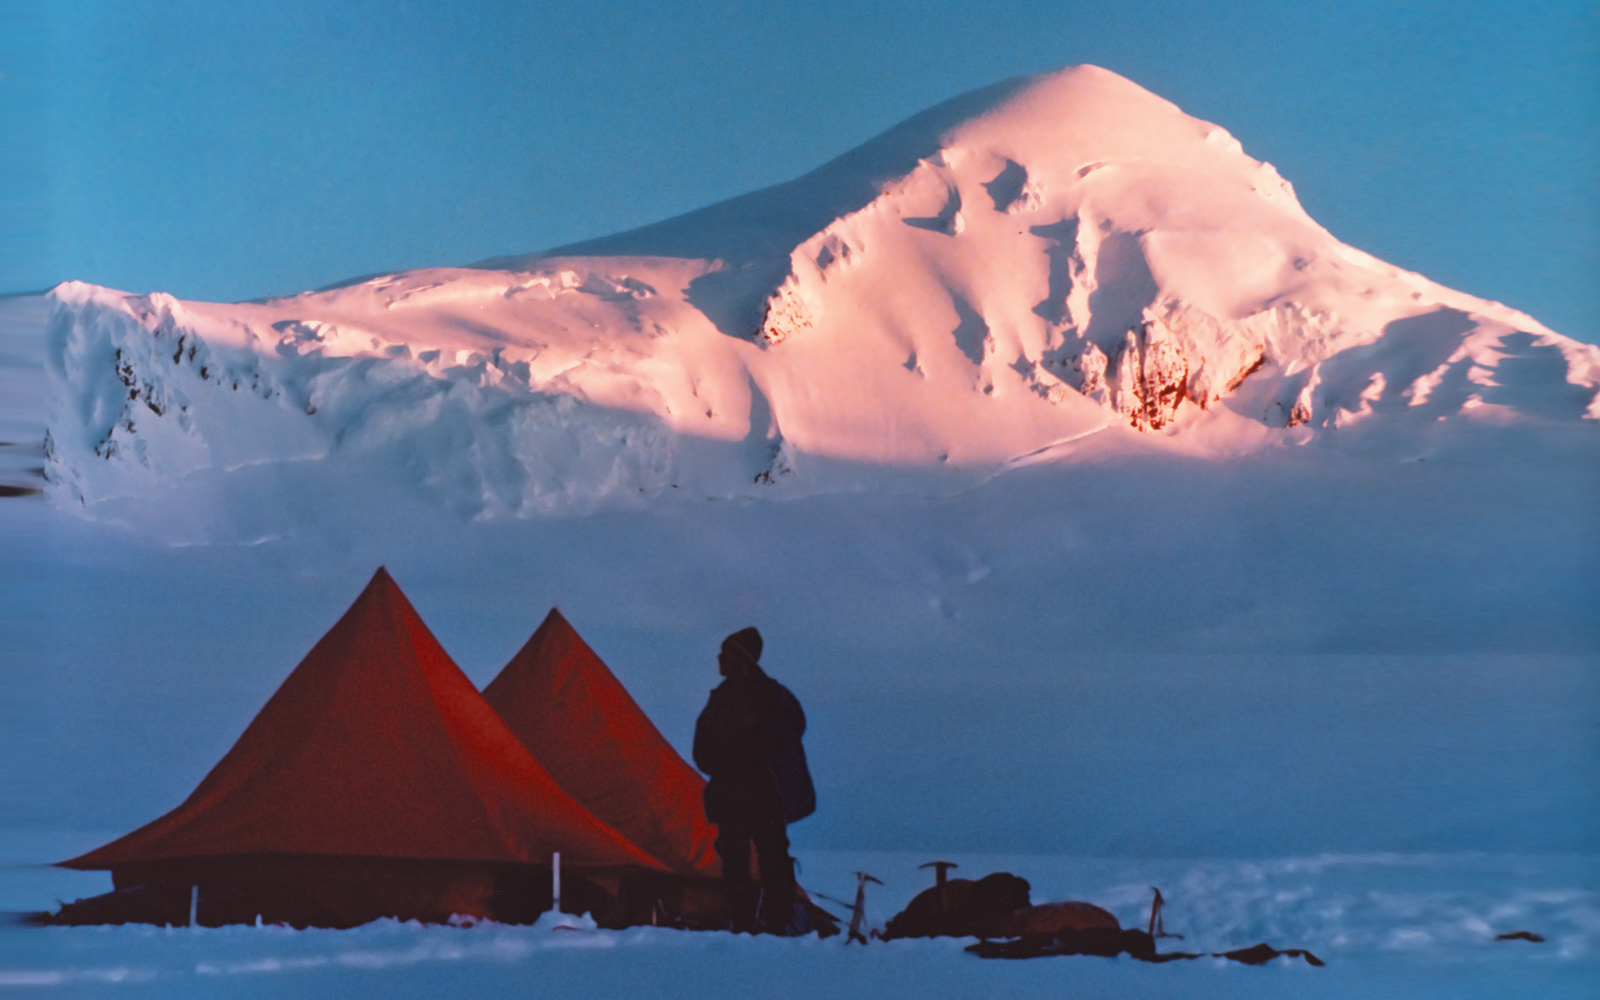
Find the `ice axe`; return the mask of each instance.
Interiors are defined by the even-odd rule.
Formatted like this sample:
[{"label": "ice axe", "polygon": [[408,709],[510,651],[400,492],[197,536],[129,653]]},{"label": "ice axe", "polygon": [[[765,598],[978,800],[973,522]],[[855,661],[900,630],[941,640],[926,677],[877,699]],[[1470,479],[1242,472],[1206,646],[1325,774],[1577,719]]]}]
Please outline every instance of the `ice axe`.
[{"label": "ice axe", "polygon": [[945,861],[933,861],[917,866],[921,869],[930,868],[935,868],[936,883],[935,887],[938,891],[939,906],[943,910],[948,910],[949,906],[948,896],[946,888],[947,882],[947,873],[950,868],[960,867],[956,863]]},{"label": "ice axe", "polygon": [[1182,939],[1182,934],[1171,934],[1165,931],[1161,912],[1164,905],[1164,900],[1158,888],[1151,887],[1154,894],[1151,911],[1148,933],[1152,939],[1165,938]]},{"label": "ice axe", "polygon": [[959,865],[953,862],[943,861],[933,861],[917,866],[921,869],[930,868],[935,868],[936,880],[936,886],[944,886],[947,881],[947,872],[949,869],[959,867]]},{"label": "ice axe", "polygon": [[865,872],[857,871],[858,887],[853,906],[846,944],[858,941],[863,944],[868,943],[868,939],[861,929],[865,919],[865,886],[868,881],[881,885],[883,884],[880,880]]}]

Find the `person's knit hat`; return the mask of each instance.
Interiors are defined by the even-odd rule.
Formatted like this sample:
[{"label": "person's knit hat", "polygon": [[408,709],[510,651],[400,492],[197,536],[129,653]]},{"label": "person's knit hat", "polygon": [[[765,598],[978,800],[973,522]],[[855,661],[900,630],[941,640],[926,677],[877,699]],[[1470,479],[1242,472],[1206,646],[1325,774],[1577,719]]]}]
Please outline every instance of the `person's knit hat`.
[{"label": "person's knit hat", "polygon": [[736,652],[746,658],[752,663],[758,663],[763,647],[763,640],[758,630],[754,627],[747,627],[728,636],[722,643],[722,650]]}]

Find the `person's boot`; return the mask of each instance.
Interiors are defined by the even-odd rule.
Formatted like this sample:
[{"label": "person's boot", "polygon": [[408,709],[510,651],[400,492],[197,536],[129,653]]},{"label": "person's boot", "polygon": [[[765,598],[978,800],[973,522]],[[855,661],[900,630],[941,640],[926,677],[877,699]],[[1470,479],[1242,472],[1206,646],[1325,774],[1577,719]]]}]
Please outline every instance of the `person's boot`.
[{"label": "person's boot", "polygon": [[761,895],[758,884],[745,881],[727,883],[728,912],[731,930],[735,933],[757,933],[759,924],[758,908]]},{"label": "person's boot", "polygon": [[807,915],[799,903],[798,895],[792,883],[764,885],[757,925],[757,932],[783,936],[798,936],[807,932]]}]

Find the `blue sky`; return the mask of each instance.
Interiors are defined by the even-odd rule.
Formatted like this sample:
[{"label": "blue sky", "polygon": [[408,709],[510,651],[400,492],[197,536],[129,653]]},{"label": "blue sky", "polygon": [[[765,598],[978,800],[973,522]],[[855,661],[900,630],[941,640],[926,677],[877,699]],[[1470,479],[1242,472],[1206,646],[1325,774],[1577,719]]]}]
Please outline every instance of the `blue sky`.
[{"label": "blue sky", "polygon": [[231,299],[298,291],[366,273],[531,251],[638,226],[799,175],[938,101],[1001,79],[1089,61],[1112,69],[1230,131],[1292,182],[1310,213],[1344,241],[1451,286],[1512,305],[1577,338],[1599,342],[1600,16],[1591,2],[1441,3],[1016,3],[1005,5],[820,0],[786,5],[504,2],[499,0],[222,4],[193,0],[57,0],[42,5],[7,2],[0,83],[6,246],[0,256],[0,291],[34,290],[71,277],[134,291],[166,290],[186,298]]}]

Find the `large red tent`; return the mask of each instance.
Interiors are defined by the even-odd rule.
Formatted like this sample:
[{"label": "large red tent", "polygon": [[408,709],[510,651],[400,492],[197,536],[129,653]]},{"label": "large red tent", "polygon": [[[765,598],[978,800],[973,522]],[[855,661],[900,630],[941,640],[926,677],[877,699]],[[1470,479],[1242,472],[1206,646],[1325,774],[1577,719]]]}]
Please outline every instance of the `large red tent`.
[{"label": "large red tent", "polygon": [[484,690],[483,697],[564,789],[586,808],[673,869],[684,874],[717,875],[721,869],[713,848],[716,829],[705,820],[701,796],[705,781],[669,744],[601,659],[557,610],[553,609],[525,645]]},{"label": "large red tent", "polygon": [[[352,923],[376,915],[429,917],[439,906],[475,905],[469,897],[492,895],[496,872],[510,866],[547,865],[558,850],[564,867],[661,869],[659,861],[575,801],[514,735],[440,646],[386,571],[380,568],[356,602],[292,672],[230,750],[182,805],[150,824],[62,865],[82,869],[111,869],[118,888],[143,882],[223,879],[251,870],[280,883],[287,872],[315,872],[314,879],[360,886],[365,873],[388,884],[433,880],[418,913],[361,914],[362,905],[344,906]],[[418,899],[415,883],[409,891],[389,898]]]}]

